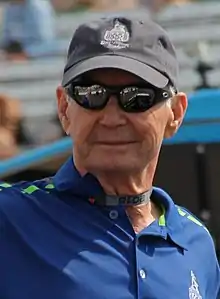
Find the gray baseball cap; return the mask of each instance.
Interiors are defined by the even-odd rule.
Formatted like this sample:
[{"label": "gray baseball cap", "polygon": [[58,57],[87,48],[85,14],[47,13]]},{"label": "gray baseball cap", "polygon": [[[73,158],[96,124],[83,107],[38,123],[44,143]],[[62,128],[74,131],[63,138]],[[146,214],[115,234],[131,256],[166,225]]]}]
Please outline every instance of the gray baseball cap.
[{"label": "gray baseball cap", "polygon": [[153,21],[147,16],[142,18],[132,17],[127,18],[118,16],[101,18],[97,20],[80,25],[76,30],[71,41],[68,51],[67,62],[64,69],[62,84],[65,87],[81,75],[92,70],[106,68],[114,68],[124,70],[134,74],[153,85],[159,88],[164,88],[170,82],[177,90],[178,70],[178,63],[174,47],[165,30]]}]

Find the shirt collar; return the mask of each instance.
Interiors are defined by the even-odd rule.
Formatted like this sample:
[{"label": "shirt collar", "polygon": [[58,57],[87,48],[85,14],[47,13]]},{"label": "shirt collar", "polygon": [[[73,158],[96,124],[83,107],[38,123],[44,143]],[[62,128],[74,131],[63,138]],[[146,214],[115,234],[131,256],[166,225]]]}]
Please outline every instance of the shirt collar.
[{"label": "shirt collar", "polygon": [[67,160],[67,161],[58,171],[54,177],[53,180],[56,190],[60,191],[61,192],[67,192],[87,199],[98,196],[104,192],[98,180],[92,175],[88,173],[86,175],[82,176],[81,175],[76,168],[72,157]]},{"label": "shirt collar", "polygon": [[175,204],[170,196],[163,190],[159,188],[154,187],[153,189],[152,198],[155,203],[159,206],[162,206],[164,211],[163,212],[158,221],[159,226],[164,235],[169,237],[173,242],[182,248],[186,250],[188,249],[188,236],[185,232],[184,227],[183,218],[179,213],[178,208]]},{"label": "shirt collar", "polygon": [[[83,176],[80,175],[74,164],[72,156],[67,161],[60,169],[53,178],[53,182],[56,189],[60,192],[66,192],[80,197],[88,200],[99,195],[104,193],[104,192],[98,180],[94,176],[89,173]],[[172,241],[183,249],[187,249],[188,245],[186,233],[184,233],[183,221],[183,217],[179,214],[178,209],[171,198],[166,192],[161,189],[153,187],[152,200],[159,206],[163,207],[164,211],[158,222],[161,232],[161,236],[165,237],[169,236]]]}]

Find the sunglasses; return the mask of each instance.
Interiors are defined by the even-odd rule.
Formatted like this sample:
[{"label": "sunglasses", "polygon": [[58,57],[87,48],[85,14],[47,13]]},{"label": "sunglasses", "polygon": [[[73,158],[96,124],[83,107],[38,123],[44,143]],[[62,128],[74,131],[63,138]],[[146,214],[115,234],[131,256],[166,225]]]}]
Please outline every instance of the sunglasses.
[{"label": "sunglasses", "polygon": [[107,104],[111,96],[115,96],[121,109],[126,112],[131,113],[138,113],[146,111],[155,105],[168,99],[173,96],[173,88],[169,85],[163,89],[159,89],[154,87],[150,85],[136,86],[107,86],[96,84],[89,84],[71,83],[66,89],[67,94],[81,106],[86,109],[93,110],[102,110]]}]

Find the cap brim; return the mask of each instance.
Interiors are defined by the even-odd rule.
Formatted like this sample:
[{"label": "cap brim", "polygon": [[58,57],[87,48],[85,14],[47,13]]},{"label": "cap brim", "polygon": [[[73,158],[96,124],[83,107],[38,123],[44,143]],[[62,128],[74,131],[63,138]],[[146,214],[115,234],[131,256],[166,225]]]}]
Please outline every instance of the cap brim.
[{"label": "cap brim", "polygon": [[148,65],[128,57],[112,55],[104,55],[90,58],[83,61],[73,66],[64,73],[63,78],[62,84],[65,88],[72,80],[86,72],[97,69],[107,68],[111,68],[123,70],[131,73],[139,77],[149,83],[159,88],[163,88],[169,83],[169,79],[153,68]]}]

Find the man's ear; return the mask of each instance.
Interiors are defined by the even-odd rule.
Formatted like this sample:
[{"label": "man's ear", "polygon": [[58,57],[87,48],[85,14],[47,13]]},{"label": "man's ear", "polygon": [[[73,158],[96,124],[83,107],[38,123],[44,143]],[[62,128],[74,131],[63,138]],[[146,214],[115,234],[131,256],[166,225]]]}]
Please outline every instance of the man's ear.
[{"label": "man's ear", "polygon": [[179,93],[173,97],[170,101],[170,107],[171,111],[170,117],[167,123],[167,125],[165,131],[164,138],[169,138],[173,136],[178,130],[181,125],[185,115],[187,109],[188,103],[187,97],[185,93]]},{"label": "man's ear", "polygon": [[57,100],[57,104],[58,116],[59,118],[64,131],[65,131],[67,135],[69,135],[69,131],[70,123],[68,116],[67,110],[68,106],[68,97],[66,93],[64,88],[62,86],[58,86],[56,90]]}]

